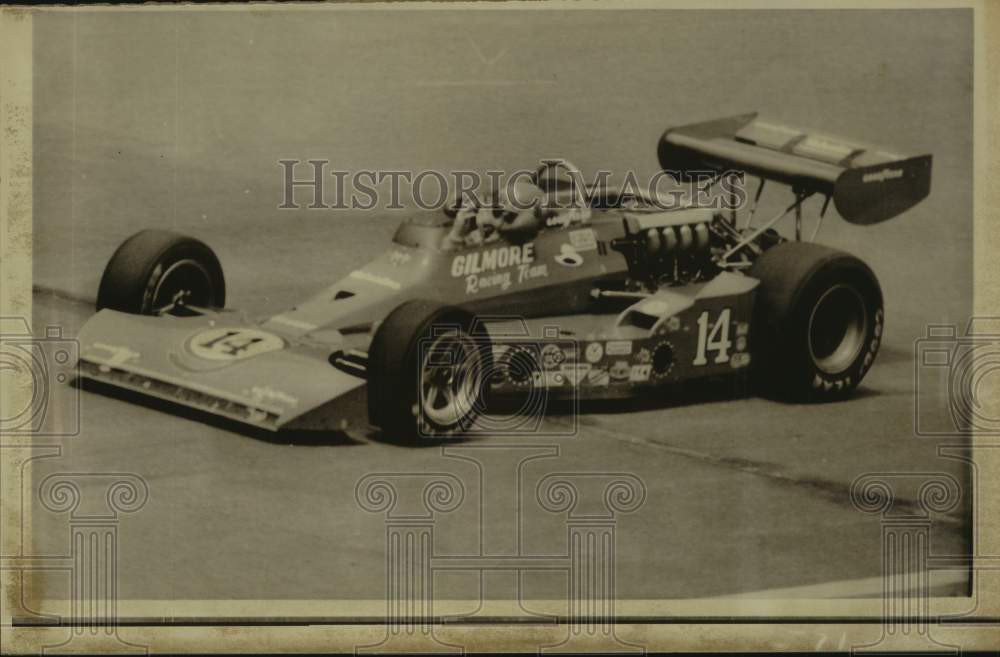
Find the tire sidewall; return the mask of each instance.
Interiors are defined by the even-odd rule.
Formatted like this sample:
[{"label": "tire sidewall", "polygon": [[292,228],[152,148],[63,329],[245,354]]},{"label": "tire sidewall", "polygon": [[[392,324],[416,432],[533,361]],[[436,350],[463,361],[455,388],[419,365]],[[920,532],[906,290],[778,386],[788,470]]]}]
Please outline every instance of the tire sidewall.
[{"label": "tire sidewall", "polygon": [[[788,361],[784,368],[788,374],[785,381],[788,391],[794,396],[815,399],[838,398],[851,391],[865,375],[870,368],[878,351],[884,326],[884,312],[881,292],[874,276],[868,267],[855,258],[846,255],[824,263],[809,275],[793,298],[789,313],[778,333],[778,345],[785,345],[784,354]],[[838,285],[845,285],[857,292],[863,302],[866,318],[861,349],[848,366],[835,373],[826,372],[816,364],[809,344],[810,322],[818,302],[826,292]]]},{"label": "tire sidewall", "polygon": [[[369,383],[368,406],[370,421],[395,439],[406,441],[419,440],[446,440],[464,437],[484,408],[491,365],[491,350],[489,340],[483,328],[473,315],[458,308],[421,301],[413,301],[402,304],[385,318],[376,331],[369,353]],[[455,327],[475,341],[484,371],[471,409],[452,424],[442,426],[427,416],[419,402],[418,393],[421,360],[429,340],[434,340],[435,331],[445,327]]]},{"label": "tire sidewall", "polygon": [[121,244],[112,256],[104,270],[98,290],[97,309],[108,308],[119,311],[146,315],[153,314],[153,295],[163,276],[173,264],[186,259],[195,261],[204,268],[210,280],[212,306],[223,307],[225,302],[225,282],[220,262],[215,254],[209,247],[199,240],[167,231],[149,230],[137,233]]}]

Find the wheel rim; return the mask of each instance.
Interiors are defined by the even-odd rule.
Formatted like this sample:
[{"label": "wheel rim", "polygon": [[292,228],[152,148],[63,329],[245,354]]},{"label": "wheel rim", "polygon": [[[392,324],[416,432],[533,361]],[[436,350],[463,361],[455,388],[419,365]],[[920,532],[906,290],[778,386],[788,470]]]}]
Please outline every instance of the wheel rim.
[{"label": "wheel rim", "polygon": [[810,316],[808,334],[810,355],[817,368],[826,373],[835,375],[843,372],[851,366],[864,347],[869,321],[867,309],[862,295],[852,286],[841,284],[829,288],[817,301]]},{"label": "wheel rim", "polygon": [[208,307],[213,305],[215,293],[211,275],[203,264],[193,259],[184,259],[171,264],[159,278],[151,296],[151,307],[155,313],[166,312],[173,314],[185,314],[184,306]]},{"label": "wheel rim", "polygon": [[449,427],[457,425],[474,411],[482,388],[485,371],[481,346],[469,335],[454,330],[447,334],[436,337],[425,350],[422,361],[419,384],[420,408],[426,418],[439,427]]}]

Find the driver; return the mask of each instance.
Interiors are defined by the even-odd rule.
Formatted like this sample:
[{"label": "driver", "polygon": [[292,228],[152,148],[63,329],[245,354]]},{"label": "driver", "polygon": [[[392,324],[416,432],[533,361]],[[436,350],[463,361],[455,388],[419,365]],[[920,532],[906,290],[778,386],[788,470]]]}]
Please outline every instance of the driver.
[{"label": "driver", "polygon": [[441,245],[444,250],[450,250],[492,242],[502,238],[517,245],[532,240],[545,225],[563,225],[589,219],[589,208],[585,208],[587,217],[575,204],[569,207],[563,207],[558,203],[550,203],[553,199],[536,185],[526,180],[516,180],[502,189],[495,192],[490,202],[480,207],[473,203],[459,202],[455,210],[455,220]]},{"label": "driver", "polygon": [[476,220],[479,209],[473,204],[467,203],[464,199],[460,199],[455,210],[455,218],[450,231],[445,237],[440,248],[444,250],[454,250],[466,246],[471,234],[476,228]]},{"label": "driver", "polygon": [[540,206],[541,218],[547,226],[565,226],[577,223],[586,224],[590,218],[590,208],[582,194],[583,179],[578,167],[565,160],[544,160],[534,174],[534,179],[538,187],[544,191],[544,198]]},{"label": "driver", "polygon": [[544,214],[542,210],[545,196],[541,189],[532,183],[524,180],[516,180],[512,185],[508,185],[500,196],[500,203],[504,210],[501,217],[501,221],[497,228],[498,232],[507,240],[514,243],[521,243],[529,241],[535,237],[544,225]]},{"label": "driver", "polygon": [[455,208],[455,219],[451,229],[444,239],[442,245],[443,250],[450,250],[492,242],[502,238],[513,243],[523,243],[534,238],[546,223],[546,218],[558,211],[545,209],[546,194],[535,185],[525,180],[518,180],[495,192],[491,202],[481,207],[462,199]]}]

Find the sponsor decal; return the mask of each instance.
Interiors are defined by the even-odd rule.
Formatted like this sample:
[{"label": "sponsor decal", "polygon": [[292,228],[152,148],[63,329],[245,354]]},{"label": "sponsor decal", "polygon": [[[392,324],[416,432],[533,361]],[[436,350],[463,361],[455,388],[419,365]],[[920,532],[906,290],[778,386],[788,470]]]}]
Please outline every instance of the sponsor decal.
[{"label": "sponsor decal", "polygon": [[190,338],[188,346],[191,353],[203,359],[220,361],[229,360],[238,360],[283,348],[285,342],[276,335],[254,328],[231,327],[227,328],[216,328],[203,331]]},{"label": "sponsor decal", "polygon": [[745,322],[737,322],[735,325],[735,332],[737,336],[747,336],[749,332],[749,323]]},{"label": "sponsor decal", "polygon": [[738,336],[735,342],[735,350],[741,352],[746,350],[747,346],[747,338],[744,336]]},{"label": "sponsor decal", "polygon": [[480,274],[510,267],[533,263],[535,258],[533,242],[522,245],[510,245],[467,254],[456,255],[452,262],[451,271],[452,277],[459,277]]},{"label": "sponsor decal", "polygon": [[542,348],[541,356],[543,368],[547,370],[554,370],[565,361],[566,357],[565,352],[557,345],[549,344]]},{"label": "sponsor decal", "polygon": [[480,252],[454,256],[451,267],[452,277],[466,277],[466,294],[473,294],[488,289],[495,288],[506,290],[514,283],[522,283],[537,278],[548,277],[547,264],[534,264],[535,255],[533,242],[523,245],[513,245],[495,248]]},{"label": "sponsor decal", "polygon": [[678,316],[672,316],[667,320],[665,325],[668,331],[675,332],[681,328],[681,322]]},{"label": "sponsor decal", "polygon": [[604,356],[604,349],[601,343],[597,342],[593,342],[588,344],[585,350],[585,359],[591,363],[597,363]]},{"label": "sponsor decal", "polygon": [[272,388],[269,386],[254,386],[248,391],[244,391],[244,394],[251,398],[255,404],[260,404],[266,402],[276,402],[285,404],[289,406],[297,406],[299,402],[297,398],[283,391]]},{"label": "sponsor decal", "polygon": [[608,370],[598,369],[591,369],[587,374],[586,379],[586,383],[593,386],[600,386],[605,387],[610,385],[610,376]]},{"label": "sponsor decal", "polygon": [[510,271],[498,272],[481,276],[473,274],[466,277],[466,294],[473,294],[489,288],[498,288],[505,291],[514,283],[520,284],[536,278],[544,278],[548,276],[547,266],[543,264],[538,265],[522,264],[513,273]]},{"label": "sponsor decal", "polygon": [[879,171],[867,173],[862,176],[862,183],[883,182],[887,180],[902,178],[903,174],[903,170],[887,168]]},{"label": "sponsor decal", "polygon": [[466,281],[466,294],[478,293],[481,289],[496,288],[503,290],[508,289],[512,283],[511,280],[510,272],[502,272],[484,276],[470,275]]},{"label": "sponsor decal", "polygon": [[632,353],[632,342],[629,340],[622,340],[620,341],[608,341],[606,345],[606,353],[611,356],[628,355]]},{"label": "sponsor decal", "polygon": [[100,360],[102,363],[99,368],[102,372],[108,373],[111,367],[118,367],[131,360],[139,358],[140,354],[124,346],[110,345],[103,343],[92,343],[91,348],[107,351],[108,355],[101,358],[93,356],[92,352],[88,348],[86,356],[93,360]]},{"label": "sponsor decal", "polygon": [[652,368],[651,364],[644,364],[640,365],[632,365],[628,381],[635,382],[644,382],[649,380]]},{"label": "sponsor decal", "polygon": [[546,387],[558,387],[564,385],[566,381],[566,378],[564,374],[560,372],[553,372],[547,371],[543,373],[543,385]]},{"label": "sponsor decal", "polygon": [[583,221],[585,217],[589,217],[589,210],[586,214],[581,208],[573,207],[558,212],[551,216],[547,217],[545,223],[547,227],[565,227],[575,223],[579,223]]},{"label": "sponsor decal", "polygon": [[750,363],[751,357],[748,352],[736,352],[730,359],[730,364],[734,369],[746,367]]},{"label": "sponsor decal", "polygon": [[583,258],[575,249],[571,244],[563,244],[558,255],[554,256],[554,260],[561,265],[568,267],[577,267],[583,264]]},{"label": "sponsor decal", "polygon": [[296,328],[309,331],[319,328],[316,324],[305,322],[283,315],[276,315],[267,320],[269,321],[284,324]]},{"label": "sponsor decal", "polygon": [[609,368],[609,376],[614,379],[621,380],[628,379],[630,375],[631,369],[629,363],[625,360],[618,360]]},{"label": "sponsor decal", "polygon": [[560,370],[570,385],[576,386],[585,378],[591,369],[591,365],[587,363],[566,363],[561,366]]},{"label": "sponsor decal", "polygon": [[573,230],[569,232],[569,238],[571,246],[577,251],[581,252],[593,250],[597,250],[597,241],[593,229],[587,228],[583,229]]},{"label": "sponsor decal", "polygon": [[652,358],[651,352],[648,348],[642,347],[636,355],[636,362],[642,364],[646,364],[651,362]]},{"label": "sponsor decal", "polygon": [[388,258],[390,263],[395,266],[399,266],[408,262],[411,258],[411,254],[403,251],[394,250],[390,252]]},{"label": "sponsor decal", "polygon": [[359,280],[361,280],[376,284],[396,290],[400,290],[402,286],[400,283],[387,277],[382,276],[362,270],[355,270],[350,273],[350,277]]}]

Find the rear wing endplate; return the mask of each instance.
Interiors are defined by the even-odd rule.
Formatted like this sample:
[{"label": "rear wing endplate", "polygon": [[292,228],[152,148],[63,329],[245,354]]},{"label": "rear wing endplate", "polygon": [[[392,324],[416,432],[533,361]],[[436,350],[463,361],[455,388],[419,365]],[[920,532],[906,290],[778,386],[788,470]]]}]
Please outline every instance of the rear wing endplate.
[{"label": "rear wing endplate", "polygon": [[878,148],[758,119],[757,112],[667,129],[660,141],[658,155],[662,168],[679,181],[688,179],[692,172],[739,170],[760,178],[790,185],[798,196],[819,193],[832,199],[840,215],[852,224],[874,224],[891,218],[914,206],[929,194],[932,155],[907,157]]}]

